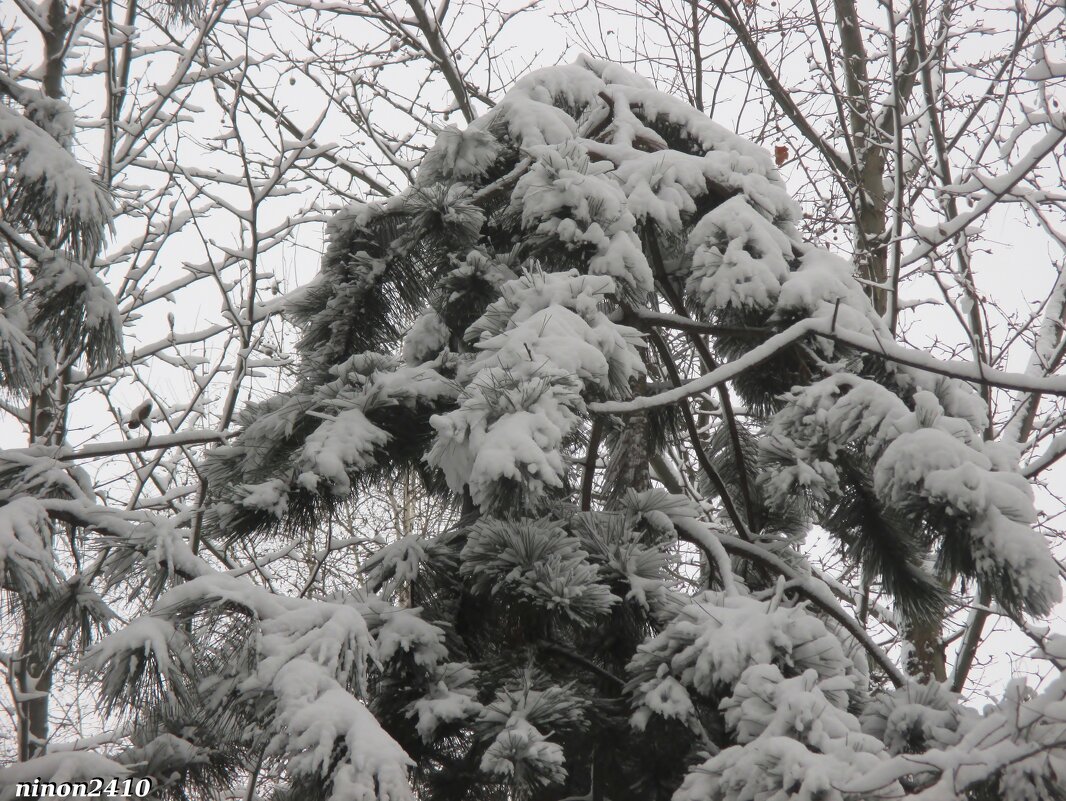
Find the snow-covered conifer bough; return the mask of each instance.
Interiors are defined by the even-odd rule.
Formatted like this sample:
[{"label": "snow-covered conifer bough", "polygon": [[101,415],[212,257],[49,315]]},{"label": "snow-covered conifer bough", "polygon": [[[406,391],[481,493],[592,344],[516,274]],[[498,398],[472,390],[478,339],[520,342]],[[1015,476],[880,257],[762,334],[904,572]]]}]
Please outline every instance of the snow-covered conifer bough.
[{"label": "snow-covered conifer bough", "polygon": [[[109,538],[99,568],[113,586],[128,584],[154,596],[153,610],[103,640],[85,659],[109,711],[122,714],[131,745],[109,764],[123,774],[181,775],[186,788],[216,787],[222,772],[276,765],[282,780],[254,797],[351,801],[496,799],[637,801],[847,801],[895,799],[1061,799],[1066,775],[1066,679],[1053,679],[1037,694],[1018,682],[985,710],[970,709],[937,682],[926,654],[883,650],[868,630],[869,615],[906,642],[911,627],[940,616],[955,581],[977,582],[1010,615],[1044,615],[1061,596],[1059,570],[1034,522],[1033,494],[1012,450],[983,440],[986,407],[970,383],[981,367],[912,357],[896,345],[845,261],[797,235],[797,210],[767,153],[619,66],[586,59],[532,73],[467,129],[442,129],[408,191],[378,203],[354,204],[334,216],[320,276],[293,296],[288,311],[302,328],[300,378],[292,390],[244,408],[238,436],[212,450],[205,466],[212,490],[205,534],[218,543],[282,532],[296,539],[381,476],[414,470],[429,491],[454,500],[458,522],[442,536],[389,543],[371,559],[365,580],[330,598],[286,597],[195,556],[175,520],[98,508],[76,481],[57,482],[49,496],[0,506],[0,568],[5,582],[42,590],[51,580],[39,533],[43,515],[65,515]],[[860,611],[843,587],[822,579],[804,557],[805,534],[818,524],[892,604]],[[1044,640],[1047,659],[1066,661],[1066,639]],[[215,722],[208,736],[191,724],[206,714]]]}]

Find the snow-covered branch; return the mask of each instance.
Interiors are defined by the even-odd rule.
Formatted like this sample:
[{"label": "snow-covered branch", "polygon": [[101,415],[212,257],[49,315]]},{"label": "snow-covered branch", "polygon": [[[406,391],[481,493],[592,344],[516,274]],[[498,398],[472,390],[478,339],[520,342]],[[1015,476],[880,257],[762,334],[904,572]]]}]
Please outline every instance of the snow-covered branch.
[{"label": "snow-covered branch", "polygon": [[[783,331],[771,336],[741,357],[688,382],[680,387],[626,401],[604,401],[589,404],[591,411],[610,414],[629,413],[674,403],[681,399],[701,394],[732,380],[766,362],[783,349],[811,335],[824,337],[896,363],[909,366],[923,372],[956,378],[977,384],[1014,390],[1066,397],[1066,377],[1042,376],[1011,372],[960,360],[946,361],[896,343],[836,327],[831,319],[807,319],[793,324]],[[688,328],[699,329],[699,324],[690,321],[683,324]],[[650,319],[663,319],[659,316]]]}]

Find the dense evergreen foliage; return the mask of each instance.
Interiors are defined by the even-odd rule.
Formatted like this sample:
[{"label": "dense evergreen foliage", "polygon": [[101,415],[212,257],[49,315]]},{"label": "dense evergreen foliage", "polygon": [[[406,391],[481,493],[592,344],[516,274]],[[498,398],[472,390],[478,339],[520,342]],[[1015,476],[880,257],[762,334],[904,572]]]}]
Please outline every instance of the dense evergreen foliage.
[{"label": "dense evergreen foliage", "polygon": [[[985,414],[980,397],[961,381],[932,376],[821,336],[802,336],[755,359],[754,349],[806,320],[890,340],[848,264],[798,238],[792,204],[767,154],[615,66],[587,61],[530,74],[502,102],[464,130],[444,129],[407,193],[382,203],[349,207],[334,219],[321,274],[292,305],[303,325],[303,380],[295,390],[244,411],[242,437],[213,453],[214,526],[231,538],[322,524],[323,513],[387,471],[417,470],[428,492],[449,494],[459,515],[456,525],[434,540],[390,544],[370,564],[371,587],[407,600],[435,638],[410,642],[371,670],[369,707],[414,762],[418,796],[429,799],[589,796],[609,799],[750,798],[754,787],[776,787],[783,797],[825,798],[868,773],[893,750],[923,750],[932,744],[892,719],[891,685],[904,679],[867,656],[864,645],[823,607],[839,608],[826,587],[807,573],[803,534],[816,523],[834,536],[848,559],[892,597],[901,628],[941,614],[947,586],[960,576],[981,582],[1008,609],[1044,613],[1059,595],[1057,572],[1033,523],[1031,492],[1006,455],[982,442]],[[672,451],[696,454],[698,503],[654,486],[648,468]],[[665,392],[725,360],[751,360],[729,385],[662,401]],[[956,703],[931,690],[911,701],[906,726],[963,715]],[[890,782],[863,797],[893,797],[901,788]],[[678,482],[668,469],[655,477],[677,493]],[[692,543],[705,551],[694,566]]]},{"label": "dense evergreen foliage", "polygon": [[[301,328],[299,379],[288,391],[244,408],[238,437],[210,452],[205,530],[213,541],[252,542],[268,534],[300,539],[382,478],[409,473],[451,504],[455,519],[433,538],[406,538],[383,547],[345,590],[329,597],[283,597],[212,567],[166,522],[148,518],[121,531],[99,557],[102,575],[154,597],[154,611],[103,640],[88,656],[110,711],[125,714],[137,746],[117,761],[162,780],[169,799],[208,793],[228,771],[282,763],[287,784],[271,789],[277,799],[456,801],[460,799],[746,801],[999,797],[1016,801],[1062,797],[1062,680],[1036,698],[1016,686],[998,708],[979,714],[935,682],[934,659],[914,640],[899,667],[867,631],[867,614],[904,637],[939,618],[956,582],[976,582],[1010,614],[1045,614],[1060,597],[1058,569],[1034,523],[1033,492],[1008,448],[984,441],[987,408],[968,382],[935,374],[933,360],[901,363],[851,264],[798,236],[794,206],[768,154],[617,66],[587,59],[527,75],[498,105],[464,129],[443,129],[408,191],[382,202],[352,205],[334,216],[320,275],[288,302]],[[874,609],[818,576],[807,559],[807,535],[824,528],[848,564],[892,603]],[[41,511],[28,499],[0,507],[0,522],[31,525]]]}]

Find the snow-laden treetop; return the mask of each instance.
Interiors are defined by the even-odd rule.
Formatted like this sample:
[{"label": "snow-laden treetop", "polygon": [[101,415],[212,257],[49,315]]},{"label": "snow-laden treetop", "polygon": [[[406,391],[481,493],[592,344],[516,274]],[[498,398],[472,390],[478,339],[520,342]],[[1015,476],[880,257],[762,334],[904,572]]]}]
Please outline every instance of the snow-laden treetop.
[{"label": "snow-laden treetop", "polygon": [[[896,346],[848,262],[800,238],[797,211],[767,153],[617,66],[584,59],[532,73],[468,128],[441,130],[410,188],[394,198],[348,206],[334,217],[320,275],[292,298],[288,309],[302,328],[300,373],[294,388],[245,408],[239,435],[208,457],[208,539],[217,543],[328,526],[340,504],[384,476],[417,472],[427,491],[453,501],[455,524],[435,537],[410,536],[381,548],[367,564],[366,584],[323,599],[278,597],[271,589],[209,567],[170,526],[144,524],[123,534],[104,561],[116,584],[141,573],[157,598],[153,612],[106,640],[88,658],[113,703],[160,702],[139,726],[219,707],[234,724],[204,748],[271,759],[287,783],[276,797],[384,801],[417,798],[549,799],[594,797],[688,801],[851,801],[902,797],[1035,799],[1063,775],[1063,681],[1034,696],[1018,685],[981,717],[936,683],[936,655],[919,633],[940,622],[954,585],[973,580],[1008,614],[1045,613],[1061,597],[1058,569],[1035,525],[1032,488],[1017,469],[1017,451],[985,439],[989,411],[961,368]],[[846,571],[893,602],[862,609],[846,585],[820,576],[804,556],[805,535],[817,524],[835,538]],[[37,546],[40,511],[32,504],[0,530],[0,562],[22,559],[21,581],[36,588],[46,574],[21,555]],[[898,666],[867,631],[868,611],[913,657]]]},{"label": "snow-laden treetop", "polygon": [[[908,518],[910,556],[936,548],[940,568],[990,582],[1009,606],[1045,612],[1059,595],[1057,572],[1041,537],[1029,529],[1035,519],[1029,485],[1016,471],[1016,454],[982,439],[988,412],[971,386],[840,344],[830,336],[838,330],[874,343],[892,341],[846,261],[801,240],[794,223],[799,214],[766,152],[616,65],[581,58],[576,64],[538,70],[521,79],[502,101],[463,130],[447,127],[422,162],[415,185],[393,199],[349,206],[334,218],[321,273],[291,304],[301,325],[302,380],[296,389],[245,410],[243,434],[211,460],[223,491],[216,524],[234,536],[287,519],[301,522],[399,458],[490,514],[533,515],[576,496],[576,466],[591,410],[639,412],[697,393],[673,387],[656,316],[667,311],[713,330],[701,367],[720,357],[739,359],[732,384],[752,415],[745,425],[762,443],[755,464],[738,450],[733,454],[753,478],[729,507],[794,505],[801,495],[810,507],[809,522],[823,523],[854,482],[846,477],[862,461],[874,498]],[[895,576],[926,600],[937,593],[912,560]],[[745,536],[767,531],[751,507],[731,521]],[[802,324],[823,336],[812,336],[771,339]]]}]

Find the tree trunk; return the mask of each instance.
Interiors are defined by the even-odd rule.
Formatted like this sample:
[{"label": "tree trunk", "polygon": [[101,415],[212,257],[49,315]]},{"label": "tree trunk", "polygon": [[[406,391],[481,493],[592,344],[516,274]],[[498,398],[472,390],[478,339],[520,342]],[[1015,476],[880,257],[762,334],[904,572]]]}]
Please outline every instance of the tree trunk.
[{"label": "tree trunk", "polygon": [[945,649],[941,638],[942,618],[938,618],[912,626],[907,629],[907,638],[912,649],[908,655],[905,666],[906,672],[920,683],[927,684],[934,681],[942,683],[947,680]]},{"label": "tree trunk", "polygon": [[[30,599],[24,599],[23,632],[17,675],[17,685],[21,693],[34,696],[22,702],[18,733],[18,750],[20,760],[24,761],[44,754],[49,733],[49,701],[52,682],[52,643],[47,640],[47,632],[42,631],[33,618]],[[55,445],[65,440],[65,417],[66,393],[60,380],[58,388],[58,399],[47,389],[32,398],[30,409],[32,424],[31,441]]]},{"label": "tree trunk", "polygon": [[25,761],[44,754],[49,733],[49,702],[53,671],[48,662],[51,649],[39,640],[44,636],[27,611],[23,618],[23,635],[17,680],[18,691],[26,696],[34,693],[32,698],[21,702],[22,713],[19,717],[18,736],[19,761]]},{"label": "tree trunk", "polygon": [[[625,415],[623,419],[623,427],[613,451],[603,479],[606,497],[606,508],[613,509],[618,507],[630,488],[640,493],[650,488],[650,457],[648,441],[648,412],[641,412]],[[632,388],[634,396],[644,394],[646,379],[633,382]]]},{"label": "tree trunk", "polygon": [[[47,634],[34,622],[27,602],[23,622],[23,634],[17,682],[21,693],[33,693],[34,697],[21,702],[22,709],[19,719],[18,742],[19,758],[23,761],[45,754],[49,731],[49,705],[53,671],[52,664],[53,644],[47,640]],[[64,61],[67,49],[67,36],[71,24],[66,3],[62,0],[50,0],[46,15],[47,29],[42,32],[44,46],[45,66],[42,82],[43,92],[52,99],[62,99],[63,93]],[[57,376],[52,391],[47,388],[31,398],[31,441],[55,445],[65,440],[67,394],[65,376]]]}]

